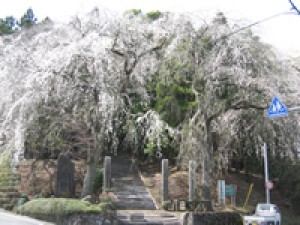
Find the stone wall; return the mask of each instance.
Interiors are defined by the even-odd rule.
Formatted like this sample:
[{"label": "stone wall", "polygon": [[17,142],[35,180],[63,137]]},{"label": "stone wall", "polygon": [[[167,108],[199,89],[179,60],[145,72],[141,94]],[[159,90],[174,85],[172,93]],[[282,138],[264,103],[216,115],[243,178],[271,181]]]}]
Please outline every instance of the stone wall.
[{"label": "stone wall", "polygon": [[73,214],[66,218],[61,218],[55,221],[57,225],[105,225],[116,224],[116,213],[114,212],[106,212],[104,213],[96,214],[92,213],[88,214]]},{"label": "stone wall", "polygon": [[207,212],[203,213],[189,213],[188,217],[185,221],[185,225],[243,225],[243,223],[242,218],[240,214],[236,212]]},{"label": "stone wall", "polygon": [[[57,160],[21,160],[18,166],[18,170],[20,177],[20,183],[19,192],[27,194],[29,197],[33,197],[36,195],[41,195],[44,197],[49,197],[54,194],[55,187],[56,183]],[[86,164],[82,161],[74,161],[75,165],[75,182],[76,188],[75,193],[76,197],[80,197],[81,190],[82,186],[82,183],[86,169]]]}]

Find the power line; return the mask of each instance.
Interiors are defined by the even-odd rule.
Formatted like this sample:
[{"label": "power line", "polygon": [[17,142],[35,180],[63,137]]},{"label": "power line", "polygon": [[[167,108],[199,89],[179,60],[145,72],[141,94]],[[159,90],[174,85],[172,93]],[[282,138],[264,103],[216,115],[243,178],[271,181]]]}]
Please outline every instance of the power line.
[{"label": "power line", "polygon": [[292,12],[289,11],[285,12],[279,13],[263,19],[250,24],[246,26],[242,27],[227,34],[221,37],[224,38],[228,38],[230,36],[247,29],[259,24],[275,18],[283,15],[292,14]]},{"label": "power line", "polygon": [[259,24],[275,18],[276,18],[280,16],[294,14],[300,15],[300,11],[293,2],[292,0],[288,0],[292,6],[292,8],[288,11],[282,12],[260,20],[243,27],[242,27],[227,34],[222,36],[220,39],[224,39],[230,37],[230,36],[247,29]]},{"label": "power line", "polygon": [[292,10],[295,10],[297,13],[298,14],[300,15],[300,11],[293,2],[294,1],[290,0],[289,1],[292,6]]}]

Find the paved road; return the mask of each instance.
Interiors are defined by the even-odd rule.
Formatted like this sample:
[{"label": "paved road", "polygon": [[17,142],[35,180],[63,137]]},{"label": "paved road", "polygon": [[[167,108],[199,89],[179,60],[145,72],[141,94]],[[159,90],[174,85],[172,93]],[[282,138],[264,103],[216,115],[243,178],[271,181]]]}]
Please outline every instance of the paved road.
[{"label": "paved road", "polygon": [[31,218],[17,215],[7,212],[3,211],[0,211],[0,225],[51,225],[53,224],[49,223],[32,219]]}]

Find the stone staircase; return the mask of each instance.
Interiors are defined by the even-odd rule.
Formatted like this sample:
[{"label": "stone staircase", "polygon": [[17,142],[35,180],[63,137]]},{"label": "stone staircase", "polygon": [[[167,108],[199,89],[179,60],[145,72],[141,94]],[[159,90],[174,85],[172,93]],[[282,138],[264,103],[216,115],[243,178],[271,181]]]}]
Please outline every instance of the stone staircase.
[{"label": "stone staircase", "polygon": [[146,210],[139,211],[137,210],[133,211],[123,210],[121,211],[117,211],[117,213],[118,225],[179,225],[183,224],[183,215],[179,213],[171,213],[163,211],[157,210],[150,210],[144,211]]},{"label": "stone staircase", "polygon": [[157,209],[156,204],[153,198],[145,186],[139,174],[139,171],[137,166],[131,159],[128,155],[123,155],[116,157],[112,157],[112,190],[116,197],[115,204],[118,210],[153,210]]},{"label": "stone staircase", "polygon": [[7,167],[0,167],[0,208],[6,209],[7,210],[11,210],[17,201],[20,196],[19,191],[18,193],[19,186],[19,182],[20,180],[18,175],[11,170],[11,168]]},{"label": "stone staircase", "polygon": [[113,200],[117,210],[117,224],[120,225],[182,225],[182,219],[180,219],[181,214],[168,212],[161,210],[159,210],[152,196],[144,184],[141,178],[138,167],[129,155],[112,156],[111,166],[112,184],[112,191],[117,199]]}]

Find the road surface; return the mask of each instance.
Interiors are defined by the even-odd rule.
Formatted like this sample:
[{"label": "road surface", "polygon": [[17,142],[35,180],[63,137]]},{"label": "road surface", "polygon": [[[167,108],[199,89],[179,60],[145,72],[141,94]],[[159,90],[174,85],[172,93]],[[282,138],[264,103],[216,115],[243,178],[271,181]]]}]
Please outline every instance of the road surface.
[{"label": "road surface", "polygon": [[22,216],[13,214],[9,212],[4,211],[0,211],[0,225],[53,225],[53,224],[29,218],[29,217]]}]

